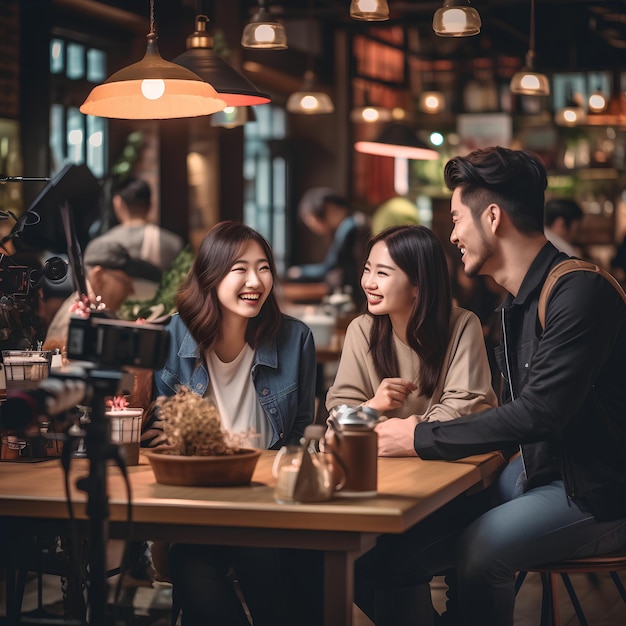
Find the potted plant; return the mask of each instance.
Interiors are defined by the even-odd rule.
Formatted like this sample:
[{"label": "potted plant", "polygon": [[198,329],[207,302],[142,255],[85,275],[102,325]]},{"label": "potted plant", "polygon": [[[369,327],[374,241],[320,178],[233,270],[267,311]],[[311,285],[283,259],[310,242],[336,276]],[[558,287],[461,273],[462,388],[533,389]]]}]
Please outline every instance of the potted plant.
[{"label": "potted plant", "polygon": [[222,428],[219,412],[212,402],[181,386],[173,396],[158,398],[155,402],[157,411],[162,422],[167,444],[145,453],[153,469],[157,482],[172,485],[216,486],[221,485],[240,485],[249,483],[261,452],[257,449],[242,447],[240,443],[249,433],[239,436],[227,433]]}]

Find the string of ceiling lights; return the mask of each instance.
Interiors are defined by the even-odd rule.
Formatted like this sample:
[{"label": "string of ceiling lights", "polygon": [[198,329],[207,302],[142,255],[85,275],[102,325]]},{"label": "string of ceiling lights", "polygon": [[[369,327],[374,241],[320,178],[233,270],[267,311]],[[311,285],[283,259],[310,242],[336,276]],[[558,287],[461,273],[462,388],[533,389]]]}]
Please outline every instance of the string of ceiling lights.
[{"label": "string of ceiling lights", "polygon": [[[165,119],[212,115],[215,124],[230,127],[243,123],[253,115],[249,107],[270,102],[270,97],[259,90],[245,77],[213,52],[213,38],[208,29],[209,21],[205,15],[197,15],[194,32],[187,37],[187,50],[171,62],[164,60],[158,52],[154,0],[149,0],[149,28],[146,53],[143,59],[116,72],[103,83],[94,88],[80,108],[81,113],[102,117],[128,119]],[[257,8],[242,31],[241,46],[248,49],[283,50],[288,48],[287,34],[284,27],[269,10],[266,0],[258,0]],[[470,37],[480,33],[481,17],[469,0],[443,0],[443,5],[434,13],[432,28],[437,35],[443,37]],[[295,114],[314,115],[333,113],[334,107],[331,96],[317,87],[312,57],[309,55],[301,89],[291,95],[286,104],[287,111]],[[529,47],[524,68],[512,77],[510,87],[511,93],[529,96],[546,96],[550,94],[550,85],[547,76],[534,69],[535,22],[534,0],[530,0],[530,18]],[[350,0],[350,17],[355,20],[378,22],[390,19],[387,0]],[[399,122],[389,117],[389,110],[374,105],[365,93],[362,106],[351,112],[350,119],[355,123],[388,121],[393,125]],[[580,106],[572,100],[557,116],[558,122],[571,125],[581,122]],[[423,111],[437,113],[442,105],[443,95],[435,90],[429,90],[428,97],[422,98],[421,107]],[[608,104],[601,93],[594,93],[590,111],[596,114],[602,113]]]}]

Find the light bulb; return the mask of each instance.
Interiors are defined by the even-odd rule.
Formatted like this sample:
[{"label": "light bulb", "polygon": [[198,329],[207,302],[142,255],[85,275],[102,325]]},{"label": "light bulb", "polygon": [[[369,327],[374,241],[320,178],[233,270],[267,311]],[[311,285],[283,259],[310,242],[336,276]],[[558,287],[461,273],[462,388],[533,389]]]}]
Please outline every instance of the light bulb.
[{"label": "light bulb", "polygon": [[378,4],[377,0],[358,0],[358,8],[364,13],[369,13],[374,12],[377,8],[377,4]]},{"label": "light bulb", "polygon": [[595,112],[599,112],[604,110],[606,106],[606,100],[604,96],[600,93],[595,93],[590,96],[588,103],[589,109]]},{"label": "light bulb", "polygon": [[539,89],[540,85],[539,81],[536,75],[532,74],[525,74],[520,83],[522,88],[530,90],[535,90]]},{"label": "light bulb", "polygon": [[376,109],[371,107],[366,107],[362,112],[362,117],[364,121],[371,123],[375,122],[380,118],[379,113]]},{"label": "light bulb", "polygon": [[442,20],[444,27],[451,32],[459,32],[464,30],[467,23],[467,19],[464,11],[460,9],[449,8],[443,15]]},{"label": "light bulb", "polygon": [[271,25],[265,24],[261,24],[255,29],[254,34],[254,38],[256,42],[265,44],[269,44],[274,42],[275,38],[275,34],[274,29]]},{"label": "light bulb", "polygon": [[577,116],[578,117],[576,112],[570,109],[563,111],[563,118],[566,123],[571,124],[575,124],[577,120]]},{"label": "light bulb", "polygon": [[156,100],[163,96],[165,89],[165,82],[161,79],[143,79],[141,85],[141,90],[144,97],[149,100]]},{"label": "light bulb", "polygon": [[302,109],[308,111],[312,111],[318,108],[319,104],[318,100],[315,96],[311,95],[307,95],[302,98],[300,105]]}]

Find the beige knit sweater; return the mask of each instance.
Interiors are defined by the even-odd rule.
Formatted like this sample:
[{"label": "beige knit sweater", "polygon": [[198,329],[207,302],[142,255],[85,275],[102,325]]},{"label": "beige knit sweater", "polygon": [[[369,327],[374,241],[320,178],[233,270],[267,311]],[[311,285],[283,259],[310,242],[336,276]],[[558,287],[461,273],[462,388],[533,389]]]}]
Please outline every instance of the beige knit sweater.
[{"label": "beige knit sweater", "polygon": [[[402,407],[385,413],[387,417],[406,417],[416,414],[420,421],[438,420],[445,421],[466,414],[497,406],[497,399],[491,385],[491,376],[480,322],[474,313],[453,306],[450,324],[450,338],[442,370],[434,394],[429,397],[420,394],[420,389],[410,394]],[[358,405],[373,397],[381,381],[375,370],[372,356],[369,352],[369,338],[372,319],[369,315],[361,315],[352,321],[348,327],[335,380],[327,395],[326,406],[328,410],[341,404]],[[419,360],[415,352],[394,335],[394,340],[399,362],[399,376],[418,384]]]}]

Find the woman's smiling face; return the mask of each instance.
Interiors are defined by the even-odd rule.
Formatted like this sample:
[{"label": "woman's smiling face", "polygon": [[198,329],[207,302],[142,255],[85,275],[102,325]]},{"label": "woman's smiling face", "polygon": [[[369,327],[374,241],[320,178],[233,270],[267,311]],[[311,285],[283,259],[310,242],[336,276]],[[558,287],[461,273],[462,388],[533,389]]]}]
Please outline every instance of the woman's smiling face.
[{"label": "woman's smiling face", "polygon": [[257,316],[270,293],[272,289],[274,280],[269,262],[260,245],[253,240],[246,244],[226,275],[220,282],[217,288],[217,296],[224,317],[229,314],[249,319]]},{"label": "woman's smiling face", "polygon": [[376,316],[386,314],[392,317],[396,315],[406,316],[412,310],[417,293],[417,286],[411,284],[406,273],[401,269],[397,265],[393,260],[384,241],[378,241],[371,249],[362,274],[361,284],[367,299],[368,311]]}]

